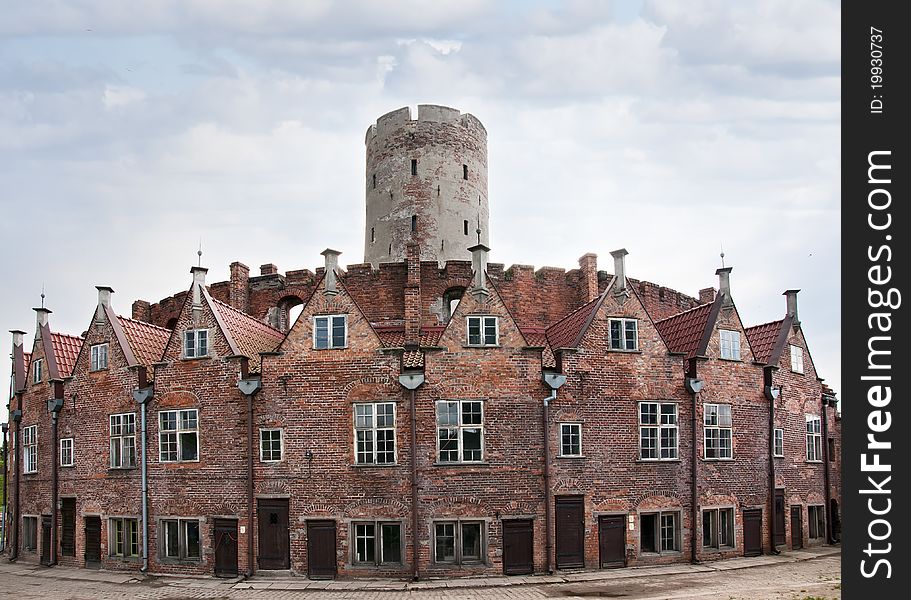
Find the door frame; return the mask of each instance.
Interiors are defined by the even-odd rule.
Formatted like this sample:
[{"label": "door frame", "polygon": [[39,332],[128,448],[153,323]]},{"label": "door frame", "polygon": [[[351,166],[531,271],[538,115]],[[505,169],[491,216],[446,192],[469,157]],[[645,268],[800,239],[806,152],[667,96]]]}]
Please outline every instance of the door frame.
[{"label": "door frame", "polygon": [[[506,575],[525,575],[534,573],[534,519],[530,518],[506,518],[501,521],[502,526],[503,546],[503,561],[502,559],[503,573]],[[529,547],[531,555],[531,561],[527,566],[528,570],[525,570],[525,566],[520,566],[520,570],[509,570],[506,559],[507,555],[506,546],[506,532],[507,528],[512,527],[519,529],[518,525],[526,523],[529,535]]]},{"label": "door frame", "polygon": [[[558,495],[554,497],[554,564],[557,569],[568,568],[584,568],[585,564],[585,508],[584,495]],[[580,525],[579,556],[581,561],[568,565],[559,565],[558,538],[560,529],[558,528],[559,516],[559,508],[560,504],[568,505],[577,504],[581,507],[582,513]]]},{"label": "door frame", "polygon": [[[606,514],[599,514],[597,519],[598,529],[599,568],[618,568],[627,566],[626,545],[626,538],[628,513],[610,513]],[[601,530],[601,523],[609,519],[619,519],[622,525],[623,549],[623,557],[622,561],[610,563],[606,567],[602,555]]]}]

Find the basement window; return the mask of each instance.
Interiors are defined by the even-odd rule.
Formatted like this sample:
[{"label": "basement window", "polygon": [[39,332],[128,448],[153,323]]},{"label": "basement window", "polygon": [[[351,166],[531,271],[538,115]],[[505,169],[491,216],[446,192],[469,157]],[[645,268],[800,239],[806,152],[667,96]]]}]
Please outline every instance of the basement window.
[{"label": "basement window", "polygon": [[412,159],[411,162],[411,175],[413,176],[417,176],[417,159]]},{"label": "basement window", "polygon": [[808,506],[808,519],[809,539],[819,539],[825,537],[825,521],[824,506]]},{"label": "basement window", "polygon": [[657,512],[657,513],[640,514],[640,553],[649,553],[676,552],[680,550],[680,539],[679,528],[680,520],[678,512]]},{"label": "basement window", "polygon": [[160,521],[160,529],[158,539],[160,540],[159,555],[165,559],[193,561],[199,561],[201,557],[200,530],[199,521],[195,519],[168,519]]},{"label": "basement window", "polygon": [[347,347],[347,315],[327,315],[313,317],[314,326],[313,329],[314,349],[334,349]]},{"label": "basement window", "polygon": [[486,555],[486,544],[484,538],[484,523],[480,521],[447,521],[434,523],[434,562],[463,565],[482,563]]},{"label": "basement window", "polygon": [[22,534],[23,536],[23,549],[26,550],[33,551],[37,550],[37,517],[33,516],[24,516],[22,520],[23,530]]},{"label": "basement window", "polygon": [[134,518],[124,518],[116,517],[109,519],[109,542],[110,556],[126,558],[139,556],[139,527],[138,520]]},{"label": "basement window", "polygon": [[91,345],[91,370],[96,371],[106,369],[108,366],[108,361],[109,345],[105,342],[104,344]]},{"label": "basement window", "polygon": [[498,318],[495,316],[469,316],[467,319],[468,341],[468,346],[498,346]]},{"label": "basement window", "polygon": [[634,351],[638,350],[638,331],[637,327],[638,323],[636,319],[621,319],[609,319],[610,331],[610,346],[612,350],[630,351]]}]

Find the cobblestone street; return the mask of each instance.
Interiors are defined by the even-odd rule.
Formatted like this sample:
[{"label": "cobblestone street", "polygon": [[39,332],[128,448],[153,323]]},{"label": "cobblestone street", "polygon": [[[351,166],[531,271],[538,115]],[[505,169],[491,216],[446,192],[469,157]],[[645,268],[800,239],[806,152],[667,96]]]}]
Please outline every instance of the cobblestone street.
[{"label": "cobblestone street", "polygon": [[254,579],[240,582],[201,578],[152,577],[141,579],[125,574],[56,567],[52,569],[23,564],[0,563],[0,598],[55,600],[132,599],[271,599],[332,600],[368,598],[382,600],[434,600],[468,598],[540,599],[545,598],[608,598],[649,599],[716,598],[728,600],[811,600],[840,598],[840,554],[838,548],[827,547],[806,551],[788,552],[776,557],[741,558],[701,565],[679,565],[570,573],[514,578],[476,578],[412,583],[384,580],[352,581],[311,581],[304,578]]}]

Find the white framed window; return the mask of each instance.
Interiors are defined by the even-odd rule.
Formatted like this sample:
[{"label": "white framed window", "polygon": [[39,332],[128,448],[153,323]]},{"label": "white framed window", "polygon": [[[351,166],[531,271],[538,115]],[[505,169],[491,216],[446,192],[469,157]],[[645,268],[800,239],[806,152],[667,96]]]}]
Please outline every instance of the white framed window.
[{"label": "white framed window", "polygon": [[37,437],[38,429],[37,425],[32,425],[22,429],[23,463],[23,473],[33,473],[37,472],[38,466],[38,441]]},{"label": "white framed window", "polygon": [[22,545],[24,550],[28,550],[33,551],[37,550],[37,522],[38,520],[36,516],[23,516],[22,520],[23,532],[22,531],[23,538]]},{"label": "white framed window", "polygon": [[184,358],[195,358],[208,356],[209,352],[208,335],[208,329],[193,329],[184,332]]},{"label": "white framed window", "polygon": [[60,441],[60,467],[70,467],[74,465],[74,438],[62,438]]},{"label": "white framed window", "polygon": [[438,462],[480,462],[483,458],[483,402],[478,400],[472,400],[450,401],[442,400],[437,402]]},{"label": "white framed window", "polygon": [[397,522],[378,522],[352,522],[355,543],[352,555],[352,563],[361,565],[402,564],[402,545],[401,524]]},{"label": "white framed window", "polygon": [[638,321],[635,319],[629,319],[614,318],[609,319],[610,333],[610,346],[612,350],[620,350],[633,351],[638,350]]},{"label": "white framed window", "polygon": [[37,359],[32,362],[33,365],[32,369],[33,373],[33,384],[41,383],[43,375],[43,359]]},{"label": "white framed window", "polygon": [[136,466],[136,446],[135,442],[136,424],[136,413],[110,414],[110,468],[132,468]]},{"label": "white framed window", "polygon": [[808,519],[809,539],[816,539],[825,538],[826,533],[825,516],[824,506],[814,506],[807,506],[808,514]]},{"label": "white framed window", "polygon": [[720,338],[720,344],[721,358],[735,360],[740,360],[741,356],[740,351],[740,333],[737,331],[727,330],[719,330]]},{"label": "white framed window", "polygon": [[680,511],[664,512],[659,512],[640,514],[640,552],[647,553],[680,552]]},{"label": "white framed window", "polygon": [[732,459],[732,423],[731,406],[726,404],[704,404],[704,458],[709,459]]},{"label": "white framed window", "polygon": [[819,416],[811,415],[805,415],[806,421],[806,448],[808,461],[822,461],[822,448],[821,419]]},{"label": "white framed window", "polygon": [[394,464],[396,460],[396,445],[395,441],[396,423],[395,404],[391,402],[369,403],[354,404],[355,438],[355,452],[356,464]]},{"label": "white framed window", "polygon": [[784,457],[784,430],[781,428],[774,428],[774,433],[773,456],[778,457]]},{"label": "white framed window", "polygon": [[791,367],[792,372],[802,374],[804,373],[803,356],[803,348],[795,345],[790,345]]},{"label": "white framed window", "polygon": [[498,317],[494,316],[467,316],[468,345],[473,346],[494,346],[498,345]]},{"label": "white framed window", "polygon": [[582,425],[579,423],[560,423],[560,456],[565,457],[582,457],[581,434]]},{"label": "white framed window", "polygon": [[283,429],[260,429],[260,458],[261,462],[278,462],[282,460],[283,452]]},{"label": "white framed window", "polygon": [[485,562],[486,554],[486,544],[483,521],[436,521],[434,525],[434,562],[438,563],[459,564],[476,564]]},{"label": "white framed window", "polygon": [[109,519],[109,555],[113,557],[135,557],[139,556],[139,523],[137,518],[131,518],[113,517]]},{"label": "white framed window", "polygon": [[640,459],[645,460],[676,460],[678,456],[678,412],[677,403],[639,402]]},{"label": "white framed window", "polygon": [[106,369],[108,368],[108,363],[109,345],[106,343],[100,344],[92,345],[90,349],[91,359],[91,370],[94,371]]},{"label": "white framed window", "polygon": [[162,519],[160,523],[159,538],[159,556],[165,559],[174,560],[199,561],[201,557],[200,526],[198,519]]},{"label": "white framed window", "polygon": [[314,349],[326,349],[343,348],[347,346],[347,315],[325,315],[325,316],[313,316],[313,345]]},{"label": "white framed window", "polygon": [[159,422],[160,462],[190,462],[199,460],[198,413],[197,409],[183,409],[181,410],[163,411],[159,413]]},{"label": "white framed window", "polygon": [[703,548],[733,548],[735,545],[734,532],[734,508],[715,508],[702,510],[702,524]]}]

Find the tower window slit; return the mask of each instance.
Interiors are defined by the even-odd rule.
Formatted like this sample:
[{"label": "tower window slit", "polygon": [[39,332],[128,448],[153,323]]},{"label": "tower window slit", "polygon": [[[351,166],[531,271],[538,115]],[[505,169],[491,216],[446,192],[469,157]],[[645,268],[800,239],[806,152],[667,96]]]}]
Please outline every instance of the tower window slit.
[{"label": "tower window slit", "polygon": [[463,223],[463,227],[464,235],[468,236],[469,232],[469,224],[468,220],[464,220]]},{"label": "tower window slit", "polygon": [[416,177],[417,173],[417,159],[412,159],[411,162],[411,175]]},{"label": "tower window slit", "polygon": [[375,238],[375,227],[372,227],[371,230],[371,241],[372,243],[376,241]]},{"label": "tower window slit", "polygon": [[372,185],[373,189],[376,189],[377,185],[377,177],[375,172],[372,176]]},{"label": "tower window slit", "polygon": [[412,215],[411,220],[411,231],[415,233],[417,226],[417,217],[416,215]]},{"label": "tower window slit", "polygon": [[468,180],[468,168],[467,164],[463,164],[463,178],[464,180]]}]

